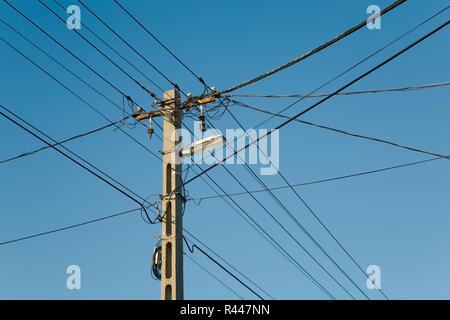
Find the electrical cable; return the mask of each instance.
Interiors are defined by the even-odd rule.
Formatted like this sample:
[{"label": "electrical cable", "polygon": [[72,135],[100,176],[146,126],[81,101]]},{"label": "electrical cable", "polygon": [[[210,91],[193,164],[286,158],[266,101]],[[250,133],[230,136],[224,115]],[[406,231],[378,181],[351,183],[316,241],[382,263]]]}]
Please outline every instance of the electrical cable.
[{"label": "electrical cable", "polygon": [[[374,67],[365,72],[353,80],[338,89],[330,95],[322,99],[295,115],[280,124],[276,126],[274,130],[278,130],[282,128],[296,119],[301,116],[312,110],[321,104],[325,102],[340,92],[346,89],[355,83],[359,81],[390,62],[406,52],[445,27],[450,23],[450,19],[439,26],[401,50],[396,53]],[[184,186],[198,178],[198,176],[203,174],[211,170],[228,159],[235,156],[239,152],[241,152],[246,149],[250,146],[271,135],[274,131],[273,130],[257,138],[253,143],[249,143],[232,154],[226,157],[218,163],[212,165],[206,169],[203,170],[199,175],[195,176],[184,182]]]},{"label": "electrical cable", "polygon": [[[85,29],[89,31],[92,35],[106,46],[117,55],[130,66],[153,85],[161,91],[164,92],[164,91],[161,87],[161,86],[156,83],[137,67],[128,59],[104,40],[91,28],[84,22],[83,23],[83,29]],[[67,9],[57,0],[53,0],[61,9],[65,11]]]},{"label": "electrical cable", "polygon": [[[53,145],[49,142],[16,121],[0,110],[0,115],[1,115],[8,120],[17,126],[18,126],[42,142],[46,144],[59,153],[79,166],[107,184],[131,200],[140,205],[142,209],[145,213],[150,223],[154,224],[156,222],[151,220],[146,209],[144,205],[135,198],[115,185],[74,158],[66,153],[62,151],[56,146]],[[1,108],[41,134],[42,135],[56,143],[56,141],[19,116],[4,106],[0,104]],[[100,172],[119,185],[132,193],[136,195],[133,191],[125,187],[114,179],[103,172],[82,158],[78,156],[63,146],[60,146],[65,150],[71,153],[77,157],[81,160]],[[144,198],[137,196],[142,199]]]},{"label": "electrical cable", "polygon": [[26,236],[6,241],[0,242],[0,246],[1,246],[18,242],[47,235],[70,229],[76,228],[90,224],[110,219],[143,210],[141,208],[137,208],[125,211],[95,219],[76,224],[71,225],[47,231]]},{"label": "electrical cable", "polygon": [[[377,89],[356,91],[344,92],[338,94],[335,96],[348,96],[366,94],[388,93],[395,92],[404,92],[415,91],[439,87],[449,86],[450,82],[439,82],[437,83],[426,84],[420,85],[415,85],[395,88]],[[272,94],[268,95],[246,94],[235,94],[224,96],[230,98],[234,97],[255,98],[316,98],[325,97],[331,94],[329,93],[320,93],[311,95],[305,94],[300,94],[280,95]]]},{"label": "electrical cable", "polygon": [[232,92],[259,81],[268,77],[302,61],[311,56],[323,50],[337,42],[343,39],[366,26],[368,22],[372,21],[378,18],[392,10],[396,8],[400,5],[406,2],[406,0],[396,0],[396,1],[381,11],[380,13],[373,16],[369,19],[365,20],[354,26],[338,36],[324,43],[318,47],[294,59],[289,62],[267,72],[263,74],[219,92],[220,96],[221,95]]},{"label": "electrical cable", "polygon": [[[72,30],[80,37],[84,40],[100,54],[110,62],[118,69],[123,73],[139,87],[148,94],[155,99],[162,100],[160,99],[159,99],[155,93],[151,91],[142,84],[119,65],[108,56],[102,51],[94,44],[82,34],[75,29]],[[66,25],[66,21],[62,18],[51,8],[41,0],[38,0],[40,4],[41,4],[47,9],[57,18]]]},{"label": "electrical cable", "polygon": [[261,300],[265,299],[255,291],[232,272],[229,270],[222,264],[215,259],[202,249],[195,244],[192,244],[192,246],[189,246],[189,244],[185,236],[183,239],[185,242],[188,249],[192,254],[196,248],[199,251],[206,257],[213,262],[232,277],[251,292],[257,297]]},{"label": "electrical cable", "polygon": [[242,300],[244,300],[245,299],[234,290],[224,282],[221,280],[211,272],[209,271],[203,266],[188,255],[184,252],[184,256],[188,258],[189,260],[200,268],[208,274],[223,286],[226,288],[235,295]]}]

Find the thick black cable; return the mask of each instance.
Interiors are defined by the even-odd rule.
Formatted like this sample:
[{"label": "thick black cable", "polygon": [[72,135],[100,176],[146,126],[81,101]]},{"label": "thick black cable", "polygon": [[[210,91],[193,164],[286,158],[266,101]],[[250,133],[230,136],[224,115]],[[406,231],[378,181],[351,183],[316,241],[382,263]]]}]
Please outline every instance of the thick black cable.
[{"label": "thick black cable", "polygon": [[[415,85],[393,88],[392,88],[365,90],[356,91],[342,92],[335,96],[347,96],[367,94],[389,93],[402,92],[417,91],[426,89],[442,87],[450,85],[449,81],[445,82],[441,82],[428,84],[419,85]],[[319,93],[317,94],[295,94],[283,95],[271,94],[267,95],[247,94],[235,94],[224,96],[230,98],[234,97],[253,98],[316,98],[325,97],[331,94],[329,93]]]},{"label": "thick black cable", "polygon": [[[160,91],[164,92],[164,90],[161,86],[156,83],[128,59],[122,54],[117,50],[105,41],[102,37],[86,24],[86,22],[83,22],[83,29],[85,29],[89,31],[92,35],[106,46],[117,55],[131,67],[142,76],[147,80],[154,86],[160,90]],[[53,0],[61,9],[66,10],[66,8],[57,0]]]},{"label": "thick black cable", "polygon": [[110,81],[96,71],[94,69],[72,52],[59,41],[42,28],[36,23],[18,9],[7,0],[3,0],[6,4],[24,18],[41,32],[51,39],[63,49],[67,52],[78,61],[99,77],[124,97],[134,102],[132,98],[126,94]]},{"label": "thick black cable", "polygon": [[175,88],[180,89],[178,85],[174,82],[172,81],[153,64],[138,51],[125,39],[113,29],[93,11],[83,2],[80,0],[77,1],[85,8],[95,17],[107,28],[114,34],[142,59],[153,69]]},{"label": "thick black cable", "polygon": [[[366,299],[370,300],[369,296],[361,289],[349,275],[323,247],[313,236],[284,204],[275,195],[265,183],[254,172],[244,161],[243,163],[249,171],[266,191],[267,191],[272,198],[283,210],[300,229],[314,244],[339,270],[362,294]],[[277,168],[280,176],[290,188],[301,202],[316,219],[324,226],[323,222],[319,219],[312,209],[292,186],[291,184],[286,178],[279,168]],[[241,123],[227,107],[225,107],[231,116],[242,130],[246,132],[244,128]],[[258,144],[256,144],[259,151],[270,161],[266,154],[260,149]],[[330,230],[327,227],[326,230]],[[367,276],[366,272],[365,274],[366,278]],[[334,240],[336,238],[333,236]]]},{"label": "thick black cable", "polygon": [[[82,34],[75,29],[73,29],[77,35],[87,42],[89,45],[110,62],[118,69],[123,73],[131,80],[140,88],[147,93],[152,97],[155,99],[159,99],[160,100],[155,93],[151,91],[147,88],[131,75],[124,69],[114,61],[94,44]],[[41,4],[47,9],[57,18],[66,25],[66,21],[62,18],[51,8],[41,0],[38,0],[40,4]]]},{"label": "thick black cable", "polygon": [[[255,197],[249,193],[253,199],[272,219],[275,223],[279,225],[296,243],[299,247],[303,249],[321,268],[323,270],[348,294],[354,299],[352,295],[331,273],[314,257],[312,255],[286,228],[285,226],[281,224],[265,206]],[[254,224],[259,227],[261,231],[283,251],[291,259],[295,261],[277,241],[272,237],[252,218],[242,209],[243,213],[250,219],[251,219]],[[300,265],[296,263],[303,273],[321,289],[329,295],[331,294],[304,268]],[[222,165],[222,167],[244,190],[249,191],[236,176],[226,167]],[[190,129],[186,127],[185,128],[195,137],[194,133]],[[234,204],[241,208],[231,197],[230,198],[234,203]],[[331,295],[332,299],[334,297]]]},{"label": "thick black cable", "polygon": [[[236,272],[238,273],[253,285],[270,298],[274,300],[276,300],[274,297],[247,276],[244,274],[225,259],[215,251],[213,250],[197,237],[184,228],[183,229],[184,233],[185,232],[192,238],[199,243],[208,250],[222,261]],[[192,239],[191,242],[193,242]]]},{"label": "thick black cable", "polygon": [[235,295],[242,300],[244,300],[244,298],[240,295],[228,285],[223,281],[207,269],[184,252],[184,256],[188,258],[189,260],[200,268],[205,272],[208,274],[223,286],[226,288]]},{"label": "thick black cable", "polygon": [[196,78],[197,78],[200,83],[206,86],[206,84],[202,77],[198,75],[189,67],[171,50],[158,38],[146,27],[126,8],[116,0],[113,1],[133,20],[148,34],[161,46],[174,58],[187,70]]},{"label": "thick black cable", "polygon": [[[274,130],[279,130],[299,117],[312,110],[321,104],[325,102],[340,92],[341,92],[372,73],[390,62],[406,52],[445,27],[450,23],[450,20],[448,20],[441,25],[406,47],[393,55],[379,64],[365,72],[356,78],[345,85],[338,89],[330,95],[324,98],[290,118],[280,124],[266,134],[262,135],[256,139],[253,143],[249,143],[245,146],[236,151],[232,154],[217,163],[212,165],[206,169],[201,172],[200,175],[211,170],[228,159],[235,156],[239,152],[241,152],[249,147],[255,143],[257,143],[262,139],[264,139],[271,135]],[[185,185],[197,179],[199,175],[197,175],[189,179],[182,184]]]},{"label": "thick black cable", "polygon": [[[307,121],[296,119],[294,121],[299,123],[318,128],[349,136],[357,138],[376,142],[393,146],[397,148],[403,149],[414,152],[433,156],[438,157],[445,159],[450,160],[450,156],[442,154],[425,150],[410,146],[401,144],[384,139],[369,136],[350,132],[345,130],[333,128],[328,126],[321,125]],[[246,108],[264,113],[273,115],[281,118],[290,119],[290,116],[285,115],[272,112],[245,104],[235,100],[231,100],[237,103],[236,104]]]},{"label": "thick black cable", "polygon": [[[16,47],[6,40],[0,36],[0,40],[2,41],[18,53],[27,60],[57,83],[81,101],[91,109],[98,114],[103,118],[112,124],[112,120],[110,119],[96,108],[67,86],[26,55]],[[91,89],[95,92],[101,96],[120,110],[122,110],[122,108],[109,98],[99,91],[94,87],[58,61],[53,57],[36,45],[22,34],[15,29],[0,18],[0,21],[9,27],[30,43],[71,74],[81,81]],[[119,126],[115,127],[133,141],[139,145],[155,157],[160,160],[162,159],[155,153],[149,149],[135,138],[128,133]]]},{"label": "thick black cable", "polygon": [[[303,95],[300,99],[284,108],[277,113],[281,113],[289,109],[305,99],[313,95],[320,90],[329,84],[333,82],[370,59],[402,39],[430,21],[443,13],[450,8],[450,5],[448,5],[423,21],[416,25],[411,28],[382,47],[378,49],[364,58],[343,71],[327,81],[306,95]],[[261,122],[253,127],[257,128],[261,126],[269,121],[276,116],[272,116]],[[234,143],[235,140],[241,137],[238,137],[233,141],[229,143]],[[335,95],[339,95],[340,93]]]},{"label": "thick black cable", "polygon": [[[4,113],[5,112],[0,111],[0,115],[1,115],[8,120],[17,126],[18,126],[42,142],[48,145],[53,149],[59,153],[79,166],[87,171],[113,188],[131,200],[140,205],[140,206],[145,213],[150,223],[157,223],[150,219],[147,210],[144,205],[135,198],[128,193],[124,191],[91,169],[84,165],[79,161],[62,151],[56,146],[53,145],[49,142],[16,121]],[[0,104],[1,108],[11,114],[18,119],[49,139],[56,143],[56,141],[29,123],[7,108]],[[63,146],[60,146],[73,154],[75,154]],[[78,156],[78,158],[88,163],[88,162]],[[94,166],[90,165],[94,168],[102,172]],[[112,180],[117,183],[114,179],[108,176]],[[130,191],[127,187],[126,190]]]},{"label": "thick black cable", "polygon": [[255,291],[248,285],[242,280],[232,272],[229,270],[222,264],[211,256],[205,251],[195,244],[192,244],[192,246],[189,246],[189,244],[186,238],[187,237],[183,237],[184,240],[188,249],[192,254],[196,248],[199,251],[206,257],[213,262],[232,277],[251,292],[257,297],[261,300],[265,299]]},{"label": "thick black cable", "polygon": [[[225,90],[220,91],[220,94],[226,94],[244,87],[268,77],[285,69],[323,50],[337,42],[343,39],[366,26],[369,20],[364,20],[346,31],[338,36],[328,41],[316,48],[287,63],[280,66],[274,69],[259,76],[253,78],[242,83],[229,88]],[[396,0],[396,1],[384,9],[378,14],[372,17],[371,20],[372,21],[378,18],[406,2],[406,0]]]}]

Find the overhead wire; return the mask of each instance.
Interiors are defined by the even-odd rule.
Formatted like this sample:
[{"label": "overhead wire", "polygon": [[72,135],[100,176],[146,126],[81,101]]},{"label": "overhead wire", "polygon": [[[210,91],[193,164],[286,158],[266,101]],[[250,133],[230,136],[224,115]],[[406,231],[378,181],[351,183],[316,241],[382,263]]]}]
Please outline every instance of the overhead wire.
[{"label": "overhead wire", "polygon": [[[293,187],[298,187],[324,183],[347,179],[378,173],[399,169],[418,165],[436,161],[437,160],[442,160],[441,156],[418,161],[404,163],[399,165],[383,167],[377,169],[362,171],[354,173],[332,177],[292,184]],[[208,195],[199,197],[189,198],[188,201],[196,201],[199,205],[201,201],[210,199],[226,197],[230,196],[231,197],[243,195],[247,195],[247,192],[236,192],[234,193],[223,194],[215,195]],[[290,188],[289,186],[279,186],[270,188],[272,191],[276,190],[280,190]],[[260,193],[267,192],[266,189],[251,190],[250,193]]]},{"label": "overhead wire", "polygon": [[122,120],[120,120],[113,123],[105,125],[95,129],[75,135],[66,139],[58,141],[58,142],[53,144],[50,146],[45,146],[17,155],[8,158],[3,160],[0,160],[0,164],[4,164],[18,159],[33,155],[42,151],[49,149],[53,146],[57,146],[68,142],[76,140],[80,138],[88,136],[106,129],[116,125],[122,122]]},{"label": "overhead wire", "polygon": [[[131,15],[129,11],[124,8],[119,4],[124,11],[134,20],[145,30],[161,45],[171,54],[173,55],[173,52],[172,52],[158,39],[144,26],[132,15]],[[205,85],[206,85],[202,79],[201,82]],[[180,61],[178,62],[182,63],[185,67],[186,65]],[[198,77],[195,73],[194,76],[198,78]],[[285,206],[282,207],[286,210],[287,210]],[[260,179],[258,180],[261,182],[262,182]],[[348,278],[348,275],[344,272],[347,276]],[[343,271],[341,268],[339,269]],[[363,294],[365,293],[361,291]],[[177,60],[179,60],[178,57]],[[265,209],[264,206],[263,209]],[[329,254],[328,257],[330,257]],[[349,293],[348,290],[347,293]],[[352,281],[351,278],[350,280]],[[257,176],[256,178],[258,178]],[[305,248],[304,250],[306,250]],[[317,260],[316,261],[317,263]]]},{"label": "overhead wire", "polygon": [[[100,54],[110,62],[118,69],[137,85],[138,87],[147,93],[152,97],[155,99],[161,100],[156,94],[147,88],[140,82],[113,60],[101,50],[93,43],[76,29],[73,29],[74,32],[85,41]],[[38,0],[40,4],[41,4],[48,10],[57,18],[66,25],[66,21],[57,14],[54,10],[41,0]]]},{"label": "overhead wire", "polygon": [[[160,85],[155,82],[147,75],[143,72],[134,64],[116,49],[107,42],[100,36],[90,27],[85,23],[87,22],[83,22],[83,29],[85,29],[89,31],[92,35],[106,46],[124,61],[131,67],[148,81],[154,86],[163,92],[164,91]],[[53,0],[53,2],[57,4],[59,7],[65,11],[67,9],[57,0]],[[77,20],[79,19],[75,17],[76,21]]]},{"label": "overhead wire", "polygon": [[[218,258],[223,262],[248,281],[271,299],[276,300],[273,296],[244,274],[231,264],[225,259],[210,247],[207,245],[197,237],[195,236],[185,228],[183,228],[183,230],[188,236],[192,238],[199,243]],[[192,239],[191,242],[193,242]]]},{"label": "overhead wire", "polygon": [[17,238],[1,242],[0,241],[0,246],[6,245],[23,241],[35,238],[40,237],[59,232],[80,227],[102,221],[133,213],[143,210],[140,208],[135,208],[110,215],[90,220],[83,222],[62,227],[38,233]]},{"label": "overhead wire", "polygon": [[142,59],[154,70],[160,75],[175,88],[180,89],[178,85],[167,77],[164,73],[144,56],[131,45],[130,42],[123,37],[119,34],[107,23],[101,18],[82,1],[78,0],[79,3],[85,8],[99,21],[109,30],[116,36],[124,43],[134,52]]},{"label": "overhead wire", "polygon": [[[449,86],[450,85],[450,81],[446,82],[440,82],[428,84],[406,86],[402,87],[392,88],[379,89],[365,90],[356,91],[342,92],[335,96],[349,96],[367,94],[387,93],[398,92],[403,92],[416,91],[433,88]],[[319,93],[317,94],[295,94],[283,95],[271,94],[267,95],[249,94],[233,94],[225,96],[230,98],[234,97],[253,98],[315,98],[326,97],[331,93]]]},{"label": "overhead wire", "polygon": [[[206,84],[202,77],[198,75],[189,67],[171,50],[163,43],[159,39],[154,33],[153,33],[145,26],[126,8],[119,2],[116,0],[113,1],[134,21],[161,46],[174,58],[190,73],[196,78],[197,78],[199,82],[206,86]],[[80,0],[78,1],[81,2]]]},{"label": "overhead wire", "polygon": [[236,275],[225,267],[225,266],[215,259],[205,251],[201,248],[195,244],[193,244],[190,246],[186,238],[186,237],[183,236],[183,238],[189,251],[193,254],[196,248],[199,251],[206,257],[213,262],[232,277],[251,292],[257,297],[261,300],[265,299],[253,289]]},{"label": "overhead wire", "polygon": [[372,21],[380,17],[401,5],[407,1],[405,0],[397,0],[380,12],[354,26],[337,36],[331,39],[312,50],[286,63],[263,74],[226,89],[219,92],[221,95],[232,92],[259,81],[264,79],[289,67],[294,65],[319,52],[327,48],[337,42],[347,37],[357,31],[365,27],[366,27],[367,23]]},{"label": "overhead wire", "polygon": [[[450,23],[450,19],[409,45],[399,51],[385,60],[370,69],[346,84],[335,91],[330,95],[326,97],[311,105],[302,111],[291,117],[285,121],[276,126],[274,130],[278,130],[282,128],[290,123],[299,117],[309,112],[323,103],[327,101],[338,93],[346,89],[351,86],[355,83],[366,77],[408,51],[415,46],[444,28]],[[232,154],[226,157],[218,163],[212,165],[206,169],[203,170],[199,175],[195,176],[184,182],[184,186],[198,178],[198,176],[203,174],[211,170],[231,157],[235,157],[238,152],[241,152],[246,149],[250,146],[271,135],[275,131],[270,131],[265,134],[260,136],[253,143],[249,143]]]},{"label": "overhead wire", "polygon": [[[42,142],[46,144],[59,153],[74,163],[99,179],[134,202],[140,205],[150,223],[157,223],[151,219],[147,210],[144,205],[145,199],[136,194],[135,192],[124,186],[119,182],[96,167],[81,157],[77,155],[64,146],[60,145],[60,147],[79,159],[78,161],[73,157],[61,150],[56,146],[46,140],[6,114],[0,110],[0,114],[9,121],[35,137]],[[55,143],[58,142],[52,138],[7,108],[3,105],[0,104],[0,108],[4,110],[30,127],[41,135]],[[100,175],[102,174],[106,176],[107,178],[116,183],[123,188],[134,195],[143,200],[143,202],[141,202],[134,197]],[[80,160],[88,165],[94,169],[91,169],[79,161]],[[93,170],[97,170],[100,174]]]},{"label": "overhead wire", "polygon": [[239,294],[223,281],[207,269],[199,263],[194,259],[184,252],[184,256],[188,258],[189,260],[200,268],[223,286],[226,288],[241,300],[244,300],[244,298]]},{"label": "overhead wire", "polygon": [[[447,155],[429,151],[414,147],[394,142],[384,139],[369,136],[350,132],[346,130],[338,129],[318,124],[308,121],[297,119],[293,120],[301,124],[323,129],[337,133],[361,139],[373,141],[379,143],[385,144],[410,151],[450,160],[450,157]],[[274,116],[286,119],[290,119],[290,116],[282,114],[272,112],[245,104],[235,100],[231,100],[236,103],[236,105],[253,110],[264,113],[274,115]]]}]

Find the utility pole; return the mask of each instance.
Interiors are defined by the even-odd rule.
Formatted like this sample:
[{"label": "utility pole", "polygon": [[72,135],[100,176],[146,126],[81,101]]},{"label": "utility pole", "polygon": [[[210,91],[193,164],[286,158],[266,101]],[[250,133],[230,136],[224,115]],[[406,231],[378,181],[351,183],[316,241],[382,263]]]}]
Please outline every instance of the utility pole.
[{"label": "utility pole", "polygon": [[182,105],[179,92],[176,88],[165,92],[163,102],[155,101],[156,110],[146,112],[139,106],[137,112],[133,112],[133,118],[139,122],[149,119],[148,133],[151,138],[153,132],[152,119],[156,117],[163,117],[163,146],[162,150],[163,160],[162,172],[161,215],[162,232],[161,237],[161,250],[160,271],[157,277],[161,279],[161,300],[180,300],[184,299],[183,276],[183,219],[182,215],[183,205],[186,200],[182,192],[182,156],[190,156],[196,152],[202,152],[205,147],[213,145],[218,142],[223,142],[223,138],[214,137],[214,139],[208,138],[201,142],[187,148],[188,152],[179,152],[177,144],[180,138],[179,130],[182,123],[184,112],[188,112],[190,108],[197,108],[215,101],[219,96],[212,87],[212,93],[205,96],[193,97],[188,94],[188,98]]},{"label": "utility pole", "polygon": [[161,276],[161,300],[183,300],[183,241],[182,206],[183,199],[180,188],[182,181],[181,177],[182,167],[181,161],[177,161],[178,156],[175,151],[175,148],[179,138],[179,131],[183,117],[179,92],[175,89],[164,92],[164,101],[161,106],[161,110],[164,118],[163,131],[163,147],[162,151],[163,155],[162,182],[162,210],[163,214],[162,225],[162,253]]}]

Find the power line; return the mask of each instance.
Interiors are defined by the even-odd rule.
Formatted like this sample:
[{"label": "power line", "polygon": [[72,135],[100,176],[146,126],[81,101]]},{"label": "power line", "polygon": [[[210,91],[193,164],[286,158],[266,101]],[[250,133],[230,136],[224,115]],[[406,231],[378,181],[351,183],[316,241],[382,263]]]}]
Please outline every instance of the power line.
[{"label": "power line", "polygon": [[235,295],[242,300],[244,300],[244,298],[240,295],[223,281],[221,280],[211,272],[184,252],[184,256],[188,258],[189,260],[200,268],[205,272],[208,274],[223,286],[226,288]]},{"label": "power line", "polygon": [[[47,71],[41,66],[26,55],[16,47],[6,40],[0,36],[0,40],[1,40],[40,70],[70,93],[103,118],[112,124],[114,122],[101,112],[95,107],[84,99],[79,95]],[[83,79],[71,70],[34,43],[28,38],[21,33],[5,21],[0,18],[0,21],[6,25],[28,42],[64,69],[79,80],[114,106],[123,112],[124,110],[120,106]],[[119,130],[134,142],[143,148],[159,160],[162,160],[158,155],[149,149],[135,138],[125,131],[119,126],[116,126],[118,130]],[[125,111],[126,114],[130,114],[129,113]]]},{"label": "power line", "polygon": [[0,160],[0,164],[4,164],[21,158],[33,155],[40,152],[48,149],[54,146],[56,146],[75,140],[101,131],[116,125],[123,121],[124,120],[120,120],[115,122],[86,132],[75,135],[69,138],[65,139],[53,144],[50,145],[52,146],[44,146],[40,148],[38,148],[3,160]]},{"label": "power line", "polygon": [[252,280],[244,274],[231,264],[229,262],[199,239],[187,230],[184,227],[183,231],[187,233],[190,237],[194,239],[204,247],[212,253],[231,268],[238,273],[248,281],[262,292],[272,299],[275,300],[275,299],[272,295],[262,288]]},{"label": "power line", "polygon": [[[49,142],[7,115],[4,112],[0,111],[0,115],[30,134],[42,142],[46,144],[59,153],[79,166],[116,190],[131,200],[140,205],[142,209],[146,215],[150,223],[154,224],[156,222],[151,220],[145,207],[143,203],[147,201],[141,197],[131,190],[124,186],[113,178],[71,151],[63,146],[60,147],[69,152],[108,178],[139,198],[143,200],[143,202],[139,202],[136,198],[132,196],[100,175],[100,174],[95,172],[82,163],[66,153],[60,150],[57,146],[53,145]],[[56,143],[58,142],[53,139],[31,124],[4,106],[0,104],[1,108],[42,135]]]},{"label": "power line", "polygon": [[[149,95],[155,99],[159,99],[156,94],[151,91],[142,84],[119,65],[109,57],[103,52],[94,44],[88,39],[80,33],[75,29],[73,29],[74,32],[84,40],[99,53],[110,62],[123,73],[139,87],[144,91],[148,93]],[[66,21],[62,18],[51,8],[41,0],[38,0],[40,4],[41,4],[46,8],[62,22],[66,25]]]},{"label": "power line", "polygon": [[[27,59],[38,67],[53,79],[62,85],[64,86],[62,87],[64,87],[74,94],[73,91],[72,91],[65,86],[52,76],[47,72],[44,70],[39,66],[28,58],[25,55],[25,59],[26,57]],[[21,54],[23,55],[22,52]],[[16,50],[17,52],[17,49]]]},{"label": "power line", "polygon": [[245,287],[257,297],[262,300],[264,300],[264,298],[255,291],[232,272],[226,268],[226,267],[211,256],[205,251],[195,244],[192,244],[190,247],[186,238],[184,237],[183,237],[188,249],[193,254],[196,248],[199,251],[210,260],[213,262],[232,277],[242,285]]},{"label": "power line", "polygon": [[[409,146],[390,141],[383,139],[372,137],[365,135],[354,133],[347,131],[313,123],[312,122],[296,119],[293,121],[310,126],[327,130],[337,133],[357,138],[368,140],[393,146],[399,148],[418,153],[425,154],[450,160],[450,156],[446,155],[428,151],[414,147]],[[238,105],[242,107],[254,110],[260,112],[273,115],[280,118],[290,119],[290,116],[272,112],[245,104],[232,100],[234,102]]]},{"label": "power line", "polygon": [[134,103],[133,99],[130,96],[126,94],[110,81],[100,74],[66,47],[59,41],[42,28],[36,23],[28,17],[13,5],[6,0],[3,0],[6,4],[24,18],[36,28],[52,40],[73,57],[82,64],[99,77],[109,85],[121,95]]},{"label": "power line", "polygon": [[[378,49],[364,58],[343,71],[327,81],[309,93],[293,103],[292,103],[277,113],[281,113],[291,108],[299,103],[309,96],[314,94],[326,86],[340,78],[349,72],[378,54],[394,44],[421,27],[430,21],[434,19],[443,13],[450,8],[450,5],[438,11],[423,21],[415,25],[382,47]],[[265,120],[253,127],[257,128],[261,126],[269,121],[275,117],[273,115]],[[241,137],[238,137],[230,143],[234,143],[234,141]]]},{"label": "power line", "polygon": [[[337,96],[346,96],[366,94],[386,93],[393,92],[404,92],[415,91],[439,87],[449,86],[450,82],[440,82],[436,83],[419,85],[408,86],[396,88],[379,89],[358,91],[354,91],[344,92],[337,94]],[[331,94],[329,93],[320,93],[318,94],[300,94],[280,95],[272,94],[268,95],[246,94],[236,94],[228,95],[225,97],[234,97],[257,98],[314,98],[325,97]]]},{"label": "power line", "polygon": [[[90,9],[81,1],[79,1],[83,6],[95,16],[96,16],[99,21],[101,22],[107,27],[114,33],[118,36],[116,32],[113,30],[100,18]],[[158,40],[157,40],[159,44],[161,44],[167,51],[168,49]],[[126,11],[126,9],[118,3],[119,6]],[[203,80],[204,79],[198,79],[204,84],[205,84]],[[126,41],[122,39],[125,42],[131,47]],[[143,25],[140,26],[146,29]],[[169,52],[172,54],[173,56],[173,52]],[[182,64],[185,66],[186,66],[183,62]],[[200,77],[195,76],[198,78]],[[128,12],[127,12],[128,14],[130,13]],[[134,47],[133,50],[135,50]],[[139,21],[138,23],[140,24]],[[181,62],[180,60],[179,62]]]},{"label": "power line", "polygon": [[[220,91],[220,94],[224,94],[232,92],[254,83],[268,77],[285,69],[323,50],[328,47],[352,34],[362,28],[366,26],[368,21],[364,20],[346,31],[338,36],[328,41],[316,48],[287,63],[280,66],[274,69],[263,74],[241,83],[237,85],[231,87],[225,90]],[[397,0],[389,6],[384,9],[378,14],[372,17],[372,20],[374,20],[394,9],[400,5],[406,2],[406,0]]]},{"label": "power line", "polygon": [[[97,39],[101,42],[111,50],[130,66],[137,72],[151,83],[162,92],[164,91],[161,87],[161,86],[156,83],[137,67],[128,59],[122,54],[117,50],[109,44],[91,28],[84,22],[83,23],[83,29],[85,29],[89,31]],[[53,0],[61,9],[66,10],[62,4],[57,0]]]},{"label": "power line", "polygon": [[[370,299],[366,293],[360,289],[358,285],[354,281],[343,269],[317,241],[311,234],[283,203],[275,195],[268,187],[248,166],[244,161],[245,166],[253,173],[253,175],[275,201],[286,213],[291,219],[300,229],[314,244],[318,248],[338,269],[369,301]],[[278,173],[300,201],[307,209],[316,219],[329,233],[334,239],[336,239],[329,229],[326,227],[316,214],[311,208],[293,187],[289,181],[279,169]],[[229,107],[225,107],[231,116],[242,130],[246,132],[244,128],[240,122],[228,108]],[[256,145],[259,151],[270,161],[267,155],[259,148],[258,143]],[[351,297],[352,295],[348,291],[347,292]],[[367,277],[366,273],[363,274]],[[251,141],[253,139],[250,137]],[[347,250],[344,251],[348,252]]]},{"label": "power line", "polygon": [[83,2],[80,0],[77,1],[84,7],[98,20],[109,30],[123,42],[134,52],[142,59],[153,69],[175,88],[180,89],[178,85],[174,82],[172,81],[163,73],[152,63],[140,53],[125,39],[113,29],[102,19],[92,10]]},{"label": "power line", "polygon": [[[85,5],[80,1],[81,4],[85,6],[83,7],[85,7],[93,14],[105,25],[106,26],[114,33],[118,36],[117,33],[113,32],[115,31],[113,30],[102,20],[96,15],[94,14],[96,13],[93,13],[93,11],[86,7],[88,6]],[[130,46],[126,41],[125,42]],[[122,40],[124,41],[123,38]]]},{"label": "power line", "polygon": [[[340,88],[328,96],[315,103],[297,114],[278,125],[274,130],[270,131],[266,134],[262,135],[252,142],[248,143],[242,148],[241,148],[217,163],[212,165],[206,169],[201,172],[200,174],[189,179],[182,184],[182,187],[198,178],[198,176],[202,174],[211,170],[228,159],[235,156],[239,152],[243,151],[255,143],[257,143],[262,139],[264,139],[271,135],[275,130],[279,130],[299,117],[310,111],[331,98],[340,92],[346,89],[355,83],[359,81],[390,62],[417,45],[426,39],[442,29],[447,26],[450,22],[449,20],[425,35],[390,57],[374,67],[365,72],[356,78]],[[291,105],[291,106],[295,104],[301,100],[298,101]]]},{"label": "power line", "polygon": [[[184,66],[196,77],[198,78],[202,84],[206,85],[203,80],[196,75],[196,74],[174,55],[172,51],[167,48],[162,42],[141,23],[126,9],[116,1],[115,2],[135,21],[155,40]],[[353,281],[343,270],[324,250],[306,230],[300,225],[300,226],[304,231],[314,242],[331,260],[346,276],[364,295],[368,298],[363,291],[361,291],[357,285]],[[287,209],[272,192],[271,195],[274,199],[286,212],[295,222],[299,223]],[[268,191],[267,187],[262,180],[257,177],[251,169],[246,165],[246,169],[250,171],[257,180],[258,182],[263,184]],[[310,207],[309,207],[293,188],[292,189],[309,210],[311,211]],[[283,177],[289,185],[287,180]],[[227,110],[231,113],[231,111]]]},{"label": "power line", "polygon": [[63,227],[47,231],[26,236],[2,242],[0,242],[0,246],[1,246],[35,238],[67,230],[83,226],[110,219],[125,215],[143,210],[140,208],[130,210],[124,211],[110,215],[95,219]]},{"label": "power line", "polygon": [[[198,75],[189,67],[171,50],[156,37],[154,33],[153,33],[145,26],[126,8],[116,0],[113,1],[133,20],[148,34],[161,46],[174,58],[187,70],[196,78],[197,78],[199,82],[206,86],[206,84],[202,77]],[[80,4],[82,2],[79,0]]]},{"label": "power line", "polygon": [[[293,187],[298,187],[312,185],[341,180],[372,174],[394,170],[402,168],[414,166],[431,162],[443,159],[440,157],[436,157],[428,159],[406,163],[394,166],[390,166],[372,170],[365,171],[344,175],[316,180],[309,181],[301,183],[292,184]],[[228,193],[227,195],[223,194],[202,196],[202,197],[191,198],[187,199],[198,203],[204,200],[212,199],[217,198],[221,198],[227,196],[233,197],[234,196],[247,195],[247,192],[238,192],[234,193]],[[290,188],[289,186],[270,187],[272,191],[276,190],[280,190]],[[257,190],[250,191],[250,193],[257,193],[268,192],[264,189],[259,189]]]},{"label": "power line", "polygon": [[[252,198],[264,212],[268,214],[271,219],[288,235],[312,260],[335,282],[351,297],[354,299],[353,295],[322,265],[286,228],[283,224],[281,224],[269,210],[255,197],[249,193]],[[242,210],[247,217],[251,219],[253,223],[259,227],[267,237],[271,239],[278,247],[292,259],[293,259],[282,247],[279,243],[274,240],[260,225],[243,210]],[[222,166],[227,173],[246,191],[248,192],[247,188],[226,166]],[[298,264],[302,272],[308,276],[314,283],[318,284],[318,281],[312,277],[310,273],[304,268]],[[195,135],[190,129],[186,127],[186,128],[195,138]],[[217,161],[218,159],[214,155],[213,156]],[[236,204],[231,197],[229,198]],[[319,284],[323,289],[323,287]]]}]

